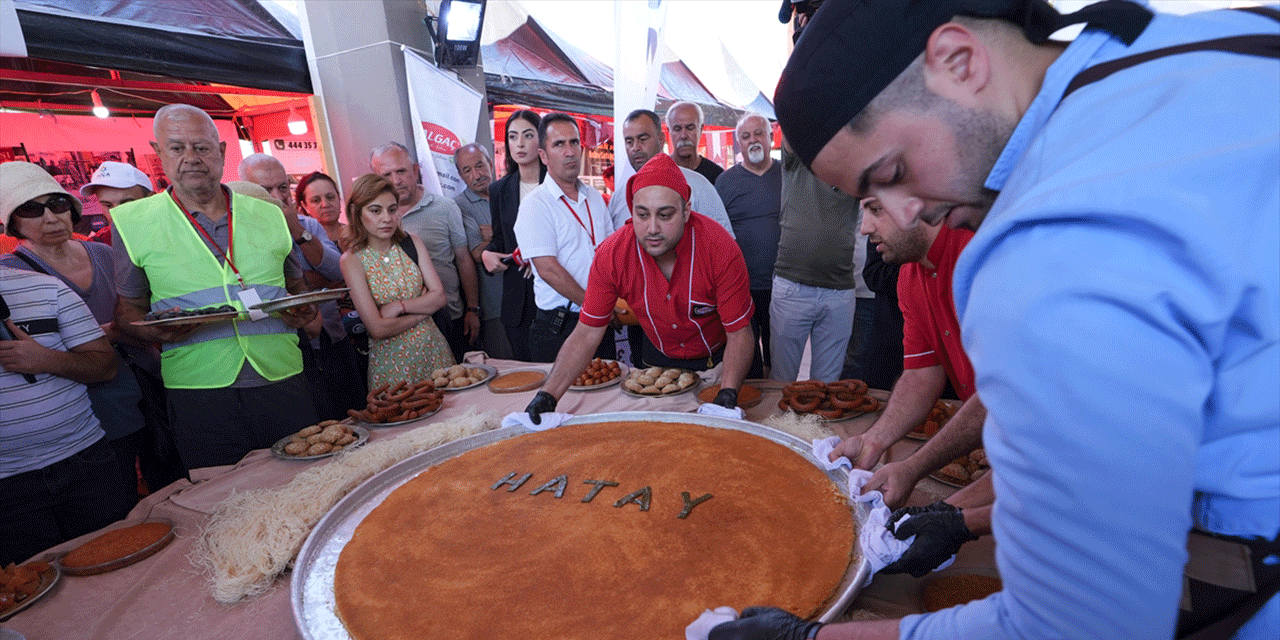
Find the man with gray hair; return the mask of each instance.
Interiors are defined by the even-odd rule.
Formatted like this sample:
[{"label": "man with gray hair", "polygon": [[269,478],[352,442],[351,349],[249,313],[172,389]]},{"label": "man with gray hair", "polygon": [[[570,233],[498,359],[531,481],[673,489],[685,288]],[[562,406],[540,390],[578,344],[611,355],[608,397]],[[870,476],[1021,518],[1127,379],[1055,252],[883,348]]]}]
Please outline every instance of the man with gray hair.
[{"label": "man with gray hair", "polygon": [[770,309],[774,267],[779,247],[782,173],[780,164],[773,161],[770,154],[772,143],[772,126],[768,119],[757,113],[748,112],[741,117],[735,127],[735,138],[743,161],[722,173],[715,183],[734,229],[734,235],[746,259],[753,302],[758,312],[751,318],[757,341],[756,354],[748,378],[764,378],[771,363]]},{"label": "man with gray hair", "polygon": [[460,361],[468,346],[480,337],[480,312],[479,287],[474,261],[470,253],[459,207],[446,197],[426,192],[420,181],[421,176],[419,165],[405,146],[394,141],[373,149],[370,158],[371,170],[391,183],[398,195],[402,230],[419,235],[426,247],[444,287],[448,301],[446,307],[433,316],[448,342],[455,359]]},{"label": "man with gray hair", "polygon": [[329,281],[341,281],[342,277],[338,264],[339,254],[336,244],[325,243],[329,239],[318,221],[311,217],[298,214],[294,205],[290,179],[282,163],[272,156],[257,152],[244,158],[238,168],[239,179],[263,186],[269,194],[280,202],[296,247],[294,253],[304,270],[317,272]]},{"label": "man with gray hair", "polygon": [[[481,255],[492,239],[492,217],[490,205],[489,188],[493,178],[493,164],[487,149],[476,142],[459,147],[454,154],[454,162],[459,175],[467,186],[454,200],[460,209],[468,246],[474,263],[483,265]],[[490,357],[509,359],[514,358],[500,318],[503,289],[503,277],[501,273],[490,273],[482,271],[479,275],[481,318],[481,346]]]},{"label": "man with gray hair", "polygon": [[667,110],[666,121],[671,139],[671,147],[670,156],[678,166],[696,171],[713,184],[725,170],[698,153],[698,144],[701,138],[704,115],[701,107],[694,102],[682,101],[674,104]]},{"label": "man with gray hair", "polygon": [[[189,104],[163,106],[155,115],[153,147],[172,186],[169,190],[113,209],[113,248],[116,258],[116,328],[146,342],[162,343],[162,374],[168,393],[177,447],[187,469],[233,464],[250,450],[268,447],[282,437],[315,422],[317,418],[302,372],[302,359],[295,330],[314,318],[315,305],[305,305],[267,315],[247,312],[253,304],[307,291],[300,268],[290,255],[295,245],[286,218],[276,206],[231,192],[221,182],[227,149],[209,115]],[[138,326],[152,311],[230,306],[238,315],[203,323]]]},{"label": "man with gray hair", "polygon": [[[623,132],[626,155],[633,170],[637,172],[653,157],[662,152],[663,143],[661,121],[655,112],[645,109],[638,109],[631,112],[624,122]],[[695,170],[679,167],[691,190],[690,206],[695,211],[716,221],[733,235],[732,227],[722,202],[712,182]],[[618,229],[632,216],[625,198],[615,198],[608,205]]]}]

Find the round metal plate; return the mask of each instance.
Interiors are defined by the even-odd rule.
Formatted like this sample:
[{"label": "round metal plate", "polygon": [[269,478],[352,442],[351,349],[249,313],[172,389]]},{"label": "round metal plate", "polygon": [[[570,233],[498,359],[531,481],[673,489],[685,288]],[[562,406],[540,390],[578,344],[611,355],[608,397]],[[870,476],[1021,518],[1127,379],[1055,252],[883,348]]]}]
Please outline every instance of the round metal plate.
[{"label": "round metal plate", "polygon": [[[362,520],[394,490],[426,469],[474,449],[530,432],[522,427],[509,427],[483,433],[443,445],[404,460],[375,475],[343,498],[317,523],[299,551],[291,578],[291,606],[295,621],[302,637],[308,640],[350,640],[350,636],[335,612],[334,571],[342,550]],[[821,468],[811,454],[811,444],[789,434],[754,423],[705,415],[671,412],[618,412],[574,417],[566,425],[622,421],[651,421],[684,423],[739,430],[769,439],[790,449]],[[827,623],[845,610],[870,577],[870,563],[856,549],[843,581],[819,620]],[[825,472],[841,494],[847,498],[848,475],[843,468]],[[860,527],[865,525],[868,515],[865,503],[856,503],[849,499],[851,515]]]}]

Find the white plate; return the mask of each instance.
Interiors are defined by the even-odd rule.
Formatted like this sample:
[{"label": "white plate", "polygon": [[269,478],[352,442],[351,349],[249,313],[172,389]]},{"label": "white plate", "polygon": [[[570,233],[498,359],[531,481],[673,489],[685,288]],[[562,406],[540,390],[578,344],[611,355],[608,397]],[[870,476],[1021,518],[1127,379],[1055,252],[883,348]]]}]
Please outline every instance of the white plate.
[{"label": "white plate", "polygon": [[621,383],[628,376],[629,368],[626,364],[613,360],[604,360],[604,362],[609,363],[617,362],[620,367],[620,374],[605,382],[594,385],[571,385],[568,390],[575,391],[592,391],[607,388]]},{"label": "white plate", "polygon": [[486,377],[479,381],[462,387],[444,387],[443,390],[451,392],[469,389],[486,383],[496,376],[497,370],[495,366],[484,364],[462,364],[462,366],[467,369],[479,368],[487,372]]},{"label": "white plate", "polygon": [[41,574],[41,581],[38,590],[32,595],[26,598],[15,607],[7,610],[0,614],[0,622],[8,619],[32,605],[53,588],[59,580],[61,576],[61,572],[58,566],[55,562],[49,562],[50,569]]},{"label": "white plate", "polygon": [[412,419],[392,422],[380,423],[373,422],[357,421],[356,424],[367,427],[372,427],[376,428],[401,426],[413,423],[425,418],[433,415],[443,408],[443,400],[440,405],[434,410],[421,414],[417,417]]},{"label": "white plate", "polygon": [[259,303],[248,307],[252,309],[257,309],[268,313],[309,304],[339,299],[348,292],[350,288],[338,288],[334,289],[325,289],[297,294]]},{"label": "white plate", "polygon": [[292,434],[281,439],[272,445],[271,452],[277,457],[282,459],[300,461],[307,461],[320,459],[333,456],[346,451],[362,446],[369,438],[369,431],[363,427],[351,424],[347,424],[357,439],[338,450],[316,455],[291,455],[284,452],[284,448],[294,435]]},{"label": "white plate", "polygon": [[[662,394],[646,394],[637,392],[627,389],[625,385],[620,386],[623,393],[637,398],[661,398],[675,396],[691,392],[696,390],[701,386],[702,382],[698,376],[697,372],[683,369],[678,369],[682,373],[692,373],[695,377],[695,382],[691,385],[678,391]],[[644,371],[642,369],[637,369],[632,372]]]}]

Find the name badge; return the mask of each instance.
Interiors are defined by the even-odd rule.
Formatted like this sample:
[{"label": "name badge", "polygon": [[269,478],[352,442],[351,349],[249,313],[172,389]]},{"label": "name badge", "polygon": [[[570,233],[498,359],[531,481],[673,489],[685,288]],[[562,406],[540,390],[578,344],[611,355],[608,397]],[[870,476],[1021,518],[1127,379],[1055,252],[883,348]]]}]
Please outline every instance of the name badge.
[{"label": "name badge", "polygon": [[259,309],[251,308],[254,305],[261,304],[262,302],[257,290],[251,289],[242,289],[236,293],[248,313],[251,321],[258,321],[269,317],[269,315]]}]

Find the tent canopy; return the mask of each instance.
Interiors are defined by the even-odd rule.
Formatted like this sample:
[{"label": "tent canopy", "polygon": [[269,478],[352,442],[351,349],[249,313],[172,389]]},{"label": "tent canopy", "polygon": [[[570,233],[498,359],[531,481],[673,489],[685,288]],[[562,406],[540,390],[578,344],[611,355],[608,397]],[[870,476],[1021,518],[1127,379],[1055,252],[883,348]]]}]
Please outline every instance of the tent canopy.
[{"label": "tent canopy", "polygon": [[[485,15],[482,57],[490,102],[505,104],[528,104],[544,108],[607,116],[613,115],[613,70],[543,26],[514,2],[491,3]],[[687,100],[697,103],[703,108],[706,125],[733,127],[743,109],[717,97],[684,62],[670,55],[661,70],[658,106],[661,111],[676,101]],[[756,88],[747,107],[773,117],[772,105]]]},{"label": "tent canopy", "polygon": [[268,90],[311,93],[310,77],[296,17],[271,4],[252,0],[22,0],[14,1],[30,57],[61,62]]}]

